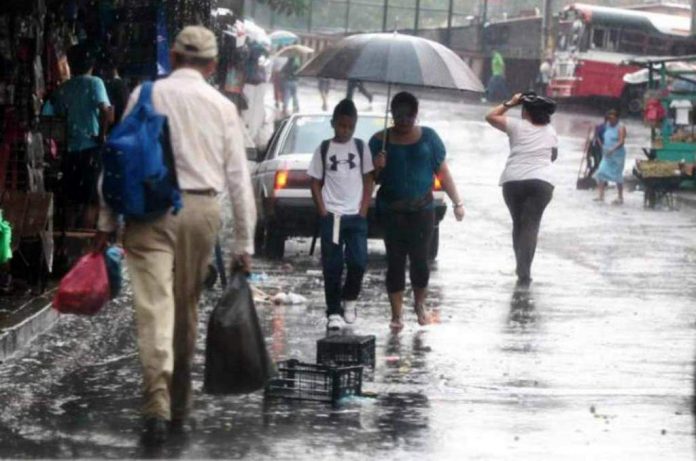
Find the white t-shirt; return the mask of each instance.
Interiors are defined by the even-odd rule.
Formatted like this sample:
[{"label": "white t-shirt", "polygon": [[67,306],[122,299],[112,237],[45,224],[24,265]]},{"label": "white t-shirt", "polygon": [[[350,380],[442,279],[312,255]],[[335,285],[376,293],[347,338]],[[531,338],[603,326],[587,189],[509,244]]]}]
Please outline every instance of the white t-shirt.
[{"label": "white t-shirt", "polygon": [[689,114],[693,106],[691,101],[683,99],[681,100],[675,100],[670,103],[670,108],[675,108],[676,110],[675,125],[689,125],[690,121]]},{"label": "white t-shirt", "polygon": [[509,137],[510,145],[510,154],[500,179],[500,186],[506,182],[524,180],[537,179],[552,183],[551,166],[552,149],[558,147],[558,139],[556,131],[550,124],[543,126],[536,126],[526,120],[508,117],[506,119],[506,131]]},{"label": "white t-shirt", "polygon": [[369,173],[374,170],[372,158],[368,144],[364,142],[364,151],[362,157],[362,172],[360,168],[361,163],[360,154],[354,139],[352,139],[346,143],[338,143],[331,140],[326,156],[326,170],[324,175],[324,167],[321,154],[321,146],[318,147],[313,156],[307,174],[312,177],[319,180],[324,179],[324,185],[322,189],[322,195],[327,212],[339,215],[354,215],[359,213],[363,190],[363,175]]}]

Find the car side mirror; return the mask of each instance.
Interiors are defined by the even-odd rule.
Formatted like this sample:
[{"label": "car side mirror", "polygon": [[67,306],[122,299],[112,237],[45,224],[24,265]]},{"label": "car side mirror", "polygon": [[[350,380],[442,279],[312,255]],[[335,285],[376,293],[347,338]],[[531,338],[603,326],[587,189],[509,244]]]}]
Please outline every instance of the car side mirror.
[{"label": "car side mirror", "polygon": [[260,161],[260,150],[255,147],[247,147],[246,150],[246,156],[248,161],[251,161],[256,162]]},{"label": "car side mirror", "polygon": [[257,149],[257,162],[262,162],[267,159],[266,158],[268,153],[268,148],[264,148],[260,149]]}]

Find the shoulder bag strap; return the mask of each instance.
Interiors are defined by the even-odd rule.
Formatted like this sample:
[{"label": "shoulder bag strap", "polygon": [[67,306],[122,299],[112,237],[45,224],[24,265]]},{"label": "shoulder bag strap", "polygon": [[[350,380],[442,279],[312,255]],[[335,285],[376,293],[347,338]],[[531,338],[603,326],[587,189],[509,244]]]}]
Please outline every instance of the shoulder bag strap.
[{"label": "shoulder bag strap", "polygon": [[330,143],[330,140],[323,140],[320,146],[320,151],[322,163],[322,184],[324,183],[326,174],[326,158],[328,151]]}]

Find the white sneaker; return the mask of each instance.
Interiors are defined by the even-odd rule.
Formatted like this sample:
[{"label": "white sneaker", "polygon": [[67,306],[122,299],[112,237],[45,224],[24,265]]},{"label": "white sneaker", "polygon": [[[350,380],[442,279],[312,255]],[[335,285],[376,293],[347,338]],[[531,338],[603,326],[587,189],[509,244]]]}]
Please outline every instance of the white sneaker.
[{"label": "white sneaker", "polygon": [[346,323],[351,324],[355,322],[357,318],[357,301],[353,300],[343,300],[343,307],[344,311],[343,318]]},{"label": "white sneaker", "polygon": [[343,317],[337,314],[333,314],[328,317],[327,328],[329,330],[334,331],[338,331],[342,329],[345,324]]}]

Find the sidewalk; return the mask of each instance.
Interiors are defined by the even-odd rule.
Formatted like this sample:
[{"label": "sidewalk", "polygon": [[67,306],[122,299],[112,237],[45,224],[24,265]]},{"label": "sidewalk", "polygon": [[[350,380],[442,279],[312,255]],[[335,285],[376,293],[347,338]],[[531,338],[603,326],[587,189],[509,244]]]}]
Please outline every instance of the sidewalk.
[{"label": "sidewalk", "polygon": [[4,297],[0,298],[0,364],[50,327],[58,319],[58,313],[51,308],[51,302],[53,290],[50,290],[41,295],[34,295],[30,294]]}]

